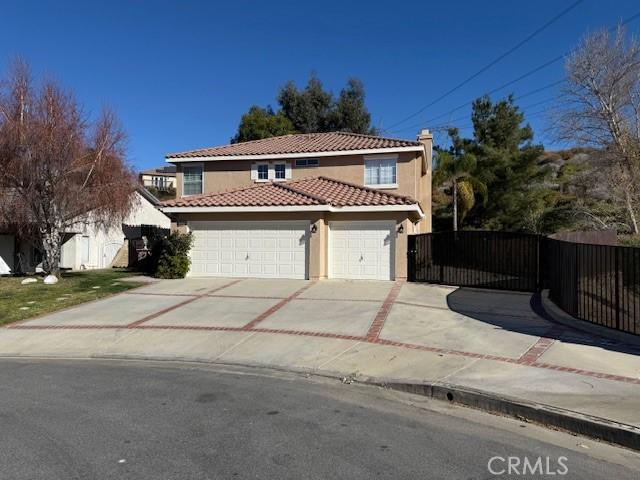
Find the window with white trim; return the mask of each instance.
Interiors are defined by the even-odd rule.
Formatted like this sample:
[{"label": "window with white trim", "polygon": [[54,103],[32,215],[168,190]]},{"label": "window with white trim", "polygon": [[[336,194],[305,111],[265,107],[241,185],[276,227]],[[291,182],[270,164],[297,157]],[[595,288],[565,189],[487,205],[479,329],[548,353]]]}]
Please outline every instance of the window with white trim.
[{"label": "window with white trim", "polygon": [[286,178],[286,164],[284,163],[278,163],[274,164],[274,179],[281,180],[287,179]]},{"label": "window with white trim", "polygon": [[295,166],[298,167],[318,167],[319,165],[319,159],[315,158],[309,158],[307,159],[296,159],[295,162]]},{"label": "window with white trim", "polygon": [[187,166],[183,167],[183,196],[194,195],[198,195],[203,193],[203,168],[200,164],[196,166]]},{"label": "window with white trim", "polygon": [[395,158],[386,158],[384,159],[369,159],[365,160],[365,186],[397,186],[397,162]]},{"label": "window with white trim", "polygon": [[269,176],[269,165],[265,163],[266,164],[258,164],[257,167],[257,179],[260,180],[268,180]]}]

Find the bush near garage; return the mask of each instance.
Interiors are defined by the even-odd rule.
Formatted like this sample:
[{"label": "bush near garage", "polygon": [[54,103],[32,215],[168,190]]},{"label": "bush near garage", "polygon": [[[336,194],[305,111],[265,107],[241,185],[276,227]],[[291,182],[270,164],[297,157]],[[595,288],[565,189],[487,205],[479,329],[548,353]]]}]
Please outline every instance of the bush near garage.
[{"label": "bush near garage", "polygon": [[171,279],[184,278],[189,270],[191,261],[188,255],[193,243],[193,235],[190,233],[185,234],[177,232],[173,232],[158,243],[158,256],[157,267],[155,273],[155,277],[165,279]]}]

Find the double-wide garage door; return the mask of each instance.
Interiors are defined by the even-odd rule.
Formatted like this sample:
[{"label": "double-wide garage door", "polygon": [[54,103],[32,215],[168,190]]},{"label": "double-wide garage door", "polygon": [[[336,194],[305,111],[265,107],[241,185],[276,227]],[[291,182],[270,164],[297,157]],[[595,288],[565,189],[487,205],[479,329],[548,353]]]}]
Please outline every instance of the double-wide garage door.
[{"label": "double-wide garage door", "polygon": [[[188,223],[194,235],[194,244],[191,251],[192,264],[190,274],[196,276],[216,276],[308,279],[309,254],[308,241],[310,235],[319,235],[321,233],[309,234],[309,222],[229,222],[197,221]],[[318,238],[318,242],[328,240],[328,244],[313,250],[320,251],[319,255],[328,254],[328,258],[313,258],[317,265],[328,265],[328,276],[332,278],[389,280],[394,278],[395,234],[395,222],[380,222],[364,221],[358,222],[330,221],[328,238]]]},{"label": "double-wide garage door", "polygon": [[192,264],[190,274],[196,276],[262,277],[267,278],[289,278],[304,279],[307,275],[307,234],[310,222],[208,222],[190,222],[189,227],[194,235],[194,242],[191,252]]}]

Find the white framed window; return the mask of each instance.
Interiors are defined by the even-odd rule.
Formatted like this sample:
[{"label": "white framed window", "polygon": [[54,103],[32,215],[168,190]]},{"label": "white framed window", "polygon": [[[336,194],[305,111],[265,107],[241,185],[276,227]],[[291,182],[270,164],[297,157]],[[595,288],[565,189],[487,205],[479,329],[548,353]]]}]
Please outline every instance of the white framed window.
[{"label": "white framed window", "polygon": [[369,158],[365,157],[365,175],[364,182],[366,186],[372,186],[378,188],[397,188],[397,157],[375,158]]},{"label": "white framed window", "polygon": [[260,164],[258,165],[257,166],[257,180],[268,180],[269,176],[269,165],[267,164]]},{"label": "white framed window", "polygon": [[199,195],[203,193],[203,165],[192,165],[183,167],[183,196],[195,195]]},{"label": "white framed window", "polygon": [[278,163],[274,164],[274,179],[278,180],[282,180],[286,179],[286,164],[284,163]]},{"label": "white framed window", "polygon": [[257,162],[252,164],[251,169],[251,179],[256,182],[281,181],[291,178],[291,164],[287,162],[278,161],[280,162]]},{"label": "white framed window", "polygon": [[315,158],[310,158],[308,159],[296,159],[295,162],[295,166],[298,167],[318,167],[319,165],[319,159]]}]

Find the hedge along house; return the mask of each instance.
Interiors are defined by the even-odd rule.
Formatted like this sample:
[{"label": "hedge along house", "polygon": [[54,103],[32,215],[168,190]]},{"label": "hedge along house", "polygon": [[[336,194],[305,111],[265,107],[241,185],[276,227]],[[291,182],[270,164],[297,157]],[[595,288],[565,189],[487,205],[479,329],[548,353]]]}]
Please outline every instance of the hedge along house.
[{"label": "hedge along house", "polygon": [[172,216],[174,228],[193,232],[195,239],[191,253],[192,263],[190,276],[263,277],[312,279],[335,278],[392,280],[407,278],[407,234],[431,231],[431,173],[432,135],[423,130],[415,141],[339,132],[291,135],[167,155],[167,161],[176,164],[177,199],[163,203],[163,211]]}]

